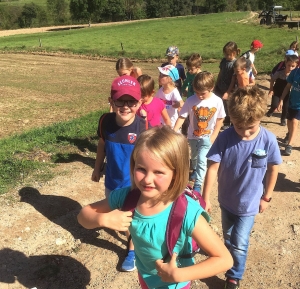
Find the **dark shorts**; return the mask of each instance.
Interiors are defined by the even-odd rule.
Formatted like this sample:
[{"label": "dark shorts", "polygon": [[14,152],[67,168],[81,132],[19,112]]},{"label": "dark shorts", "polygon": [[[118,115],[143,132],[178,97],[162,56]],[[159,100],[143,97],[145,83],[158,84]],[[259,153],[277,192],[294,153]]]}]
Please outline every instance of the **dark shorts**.
[{"label": "dark shorts", "polygon": [[300,110],[299,110],[288,108],[287,119],[290,120],[295,119],[300,120]]}]

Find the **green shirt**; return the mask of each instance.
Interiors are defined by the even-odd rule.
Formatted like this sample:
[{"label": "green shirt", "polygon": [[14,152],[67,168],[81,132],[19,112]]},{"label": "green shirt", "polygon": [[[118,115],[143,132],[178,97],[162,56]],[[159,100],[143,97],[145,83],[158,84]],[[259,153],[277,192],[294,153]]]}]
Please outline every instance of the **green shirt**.
[{"label": "green shirt", "polygon": [[193,95],[194,94],[193,85],[193,81],[196,75],[197,74],[192,74],[188,72],[186,74],[186,78],[183,83],[182,88],[182,92],[183,94],[186,90],[186,88],[188,88],[187,93],[187,97],[189,97]]}]

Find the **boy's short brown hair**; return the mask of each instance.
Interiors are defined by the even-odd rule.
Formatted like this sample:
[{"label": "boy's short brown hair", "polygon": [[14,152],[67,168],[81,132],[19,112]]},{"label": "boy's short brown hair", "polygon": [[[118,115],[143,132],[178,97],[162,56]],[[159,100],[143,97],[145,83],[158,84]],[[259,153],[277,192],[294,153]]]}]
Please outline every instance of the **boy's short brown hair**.
[{"label": "boy's short brown hair", "polygon": [[285,62],[291,62],[295,63],[294,62],[298,64],[299,62],[299,57],[296,55],[286,55],[285,58]]},{"label": "boy's short brown hair", "polygon": [[247,61],[245,57],[241,57],[239,58],[234,62],[233,67],[233,68],[246,69],[247,65]]},{"label": "boy's short brown hair", "polygon": [[256,86],[248,86],[245,88],[239,88],[233,92],[231,96],[228,98],[227,105],[230,118],[235,121],[237,125],[245,126],[261,120],[264,116],[266,112],[267,108],[267,102],[263,91]]},{"label": "boy's short brown hair", "polygon": [[143,97],[152,95],[154,90],[155,85],[154,80],[152,77],[146,74],[145,74],[138,76],[137,81],[139,82],[141,89],[141,96]]},{"label": "boy's short brown hair", "polygon": [[215,83],[213,74],[209,72],[205,71],[201,72],[199,72],[195,77],[193,83],[194,92],[195,91],[207,91],[205,90],[211,91],[213,90]]},{"label": "boy's short brown hair", "polygon": [[186,64],[187,68],[196,67],[196,68],[200,68],[202,64],[202,57],[197,53],[193,53],[186,62]]}]

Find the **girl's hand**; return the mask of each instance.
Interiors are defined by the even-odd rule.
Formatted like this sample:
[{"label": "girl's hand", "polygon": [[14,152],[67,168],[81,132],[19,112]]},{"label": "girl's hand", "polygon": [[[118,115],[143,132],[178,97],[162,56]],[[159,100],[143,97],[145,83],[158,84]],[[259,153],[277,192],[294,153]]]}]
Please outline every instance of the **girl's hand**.
[{"label": "girl's hand", "polygon": [[177,259],[177,254],[175,253],[173,253],[172,257],[169,263],[164,263],[163,260],[160,259],[156,261],[156,269],[158,272],[158,276],[160,276],[161,280],[165,282],[179,282],[178,278],[179,276],[179,270],[177,266],[176,257]]},{"label": "girl's hand", "polygon": [[206,212],[210,213],[211,211],[211,204],[210,200],[208,200],[206,201],[205,199],[206,204],[205,208]]},{"label": "girl's hand", "polygon": [[105,222],[104,227],[119,231],[127,231],[132,221],[132,212],[130,211],[126,211],[126,212],[116,209],[106,214]]}]

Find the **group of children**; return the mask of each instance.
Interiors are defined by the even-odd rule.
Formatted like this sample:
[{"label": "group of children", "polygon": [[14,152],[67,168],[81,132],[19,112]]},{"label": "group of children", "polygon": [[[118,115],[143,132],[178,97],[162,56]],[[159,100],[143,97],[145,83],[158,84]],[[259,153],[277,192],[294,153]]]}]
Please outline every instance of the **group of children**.
[{"label": "group of children", "polygon": [[[226,271],[225,289],[238,289],[245,270],[250,235],[256,214],[264,212],[271,200],[278,173],[278,167],[282,160],[275,135],[261,126],[260,122],[266,113],[267,103],[262,91],[254,85],[254,76],[257,72],[254,63],[255,53],[263,46],[259,40],[253,40],[250,50],[238,58],[240,51],[235,42],[228,42],[223,49],[224,57],[220,64],[220,70],[216,83],[212,74],[201,70],[202,60],[200,54],[192,54],[186,63],[188,72],[184,75],[184,69],[177,61],[179,52],[177,47],[172,46],[167,49],[168,62],[158,67],[160,88],[155,95],[153,77],[144,74],[131,63],[121,66],[122,61],[118,60],[116,68],[119,76],[113,81],[109,100],[112,112],[101,116],[98,126],[99,141],[95,166],[92,176],[92,181],[99,181],[101,168],[106,155],[107,161],[105,177],[105,199],[83,208],[78,216],[79,223],[87,229],[103,227],[125,232],[128,237],[128,253],[121,267],[122,271],[132,271],[137,267],[141,288],[190,288],[191,280],[202,279]],[[174,213],[172,209],[190,180],[194,180],[194,192],[201,192],[206,204],[202,208],[198,202],[186,195],[186,210],[180,233],[172,253],[168,254],[167,226]],[[299,85],[300,68],[289,73],[286,86],[280,93],[280,100],[270,108],[281,108],[283,100],[291,87],[291,101],[297,105],[288,110],[289,143],[295,136],[295,119],[299,119],[300,109]],[[211,210],[210,193],[216,178],[218,178],[218,199],[221,208],[224,245],[208,224],[208,214]],[[193,258],[182,257],[191,253],[193,239],[209,257],[196,265]],[[286,55],[285,67],[272,78],[275,95],[276,83],[291,71],[295,63]],[[123,208],[134,190],[138,191],[135,208],[130,210]],[[229,127],[220,132],[222,125]],[[181,95],[187,96],[185,103]]]}]

